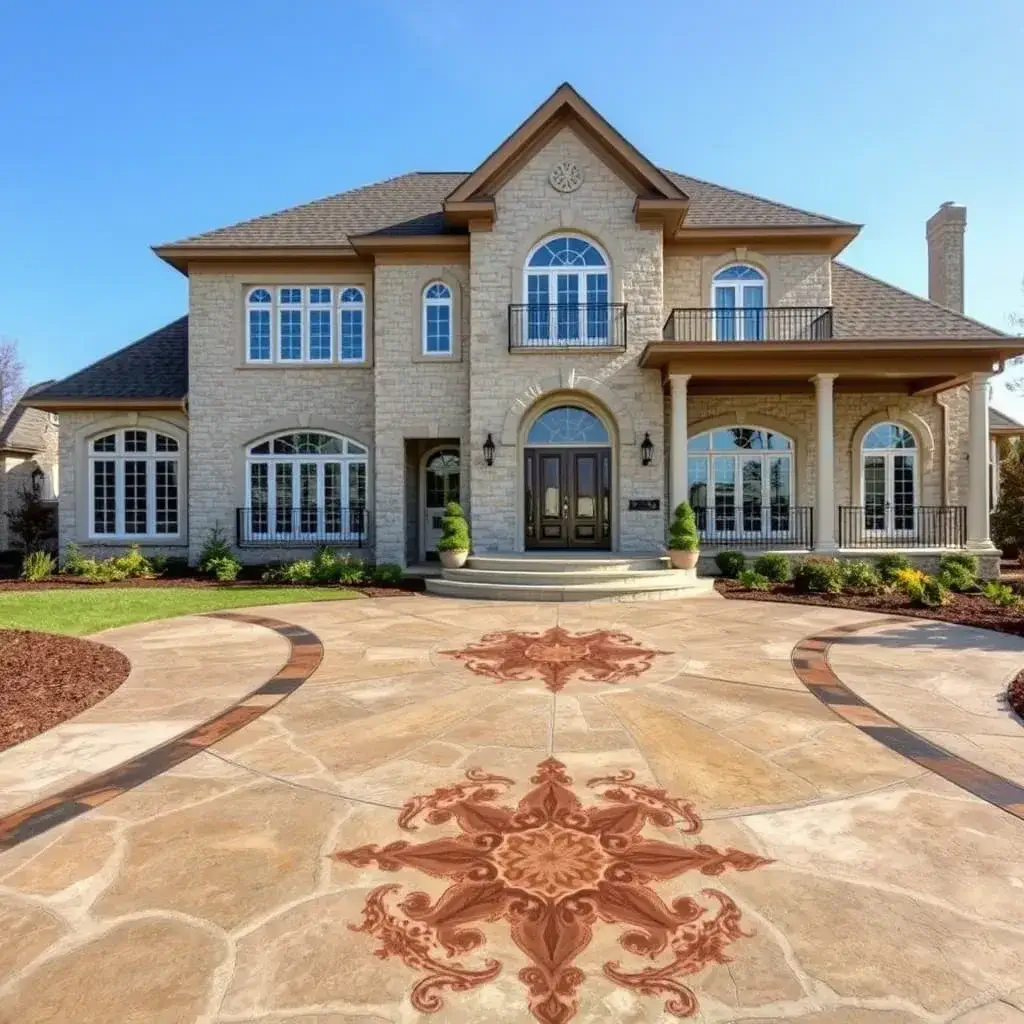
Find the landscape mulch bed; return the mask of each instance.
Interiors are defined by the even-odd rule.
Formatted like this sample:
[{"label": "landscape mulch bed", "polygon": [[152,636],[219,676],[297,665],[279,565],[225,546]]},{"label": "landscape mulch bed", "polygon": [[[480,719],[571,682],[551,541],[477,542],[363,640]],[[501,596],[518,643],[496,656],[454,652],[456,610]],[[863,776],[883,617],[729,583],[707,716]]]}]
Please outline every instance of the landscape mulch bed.
[{"label": "landscape mulch bed", "polygon": [[[199,589],[259,588],[264,587],[287,588],[290,584],[282,583],[266,584],[257,579],[242,579],[227,583],[200,577],[164,577],[152,579],[138,578],[105,583],[88,582],[80,577],[58,575],[44,581],[30,582],[19,579],[0,580],[0,593],[14,591],[34,591],[51,589],[172,588]],[[341,588],[352,590],[371,598],[399,597],[421,592],[424,588],[422,579],[407,579],[396,585],[384,586],[357,584],[344,584]],[[312,584],[298,584],[295,586],[309,586]]]},{"label": "landscape mulch bed", "polygon": [[103,644],[67,636],[18,630],[0,629],[0,751],[55,726],[103,699],[122,683],[130,671],[130,663],[123,654]]}]

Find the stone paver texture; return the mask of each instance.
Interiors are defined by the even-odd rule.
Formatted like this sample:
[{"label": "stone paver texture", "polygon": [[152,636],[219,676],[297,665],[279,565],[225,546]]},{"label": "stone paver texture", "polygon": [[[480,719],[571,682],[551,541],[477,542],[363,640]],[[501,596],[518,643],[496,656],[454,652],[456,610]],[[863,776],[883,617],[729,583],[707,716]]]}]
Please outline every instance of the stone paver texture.
[{"label": "stone paver texture", "polygon": [[[179,765],[0,854],[0,1023],[373,1024],[377,1022],[797,1022],[815,1024],[1024,1023],[1024,822],[877,742],[810,692],[790,663],[797,642],[837,627],[878,622],[832,643],[828,659],[844,686],[900,725],[1012,782],[1024,782],[1024,726],[997,700],[1003,684],[1024,665],[1024,640],[924,621],[886,622],[857,612],[715,599],[560,606],[397,599],[259,609],[318,635],[325,651],[318,671],[266,714]],[[193,618],[133,627],[106,635],[133,659],[133,683],[51,737],[0,755],[0,812],[8,812],[193,726],[273,676],[289,657],[287,637],[243,622]]]}]

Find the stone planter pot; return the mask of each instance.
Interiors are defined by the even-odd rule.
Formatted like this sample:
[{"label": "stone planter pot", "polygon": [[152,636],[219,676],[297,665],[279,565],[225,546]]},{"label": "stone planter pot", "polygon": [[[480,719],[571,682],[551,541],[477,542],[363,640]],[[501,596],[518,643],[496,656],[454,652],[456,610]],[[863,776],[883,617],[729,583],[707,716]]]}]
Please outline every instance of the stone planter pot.
[{"label": "stone planter pot", "polygon": [[700,554],[699,550],[690,551],[669,549],[668,552],[673,568],[678,569],[691,569],[695,568],[698,562]]},{"label": "stone planter pot", "polygon": [[469,555],[469,551],[465,549],[460,550],[443,550],[439,551],[439,556],[442,566],[447,569],[455,569],[463,567]]}]

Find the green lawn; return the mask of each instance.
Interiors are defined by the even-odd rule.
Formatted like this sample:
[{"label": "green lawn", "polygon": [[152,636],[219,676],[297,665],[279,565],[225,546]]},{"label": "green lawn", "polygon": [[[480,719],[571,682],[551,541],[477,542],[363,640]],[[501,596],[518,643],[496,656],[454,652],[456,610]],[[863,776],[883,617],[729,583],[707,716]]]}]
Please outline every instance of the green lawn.
[{"label": "green lawn", "polygon": [[356,591],[333,588],[259,586],[255,587],[195,588],[167,588],[51,589],[0,593],[0,628],[26,629],[75,635],[82,635],[122,625],[180,615],[243,607],[312,601],[340,600],[358,597]]}]

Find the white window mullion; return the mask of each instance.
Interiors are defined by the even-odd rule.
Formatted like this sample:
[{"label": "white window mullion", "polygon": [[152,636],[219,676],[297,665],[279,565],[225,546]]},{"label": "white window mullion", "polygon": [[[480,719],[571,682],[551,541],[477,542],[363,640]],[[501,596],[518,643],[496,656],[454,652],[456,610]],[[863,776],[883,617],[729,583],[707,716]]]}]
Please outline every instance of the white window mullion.
[{"label": "white window mullion", "polygon": [[[155,458],[151,457],[146,460],[146,495],[145,493],[147,521],[146,531],[148,536],[156,536],[156,503]],[[155,454],[155,434],[150,433],[147,443],[147,451],[152,446]]]},{"label": "white window mullion", "polygon": [[126,501],[125,486],[125,459],[123,456],[115,461],[115,535],[119,537],[125,536],[125,505]]},{"label": "white window mullion", "polygon": [[324,536],[326,532],[325,519],[325,462],[317,462],[317,489],[316,493],[317,511],[316,518],[317,530],[318,536]]}]

